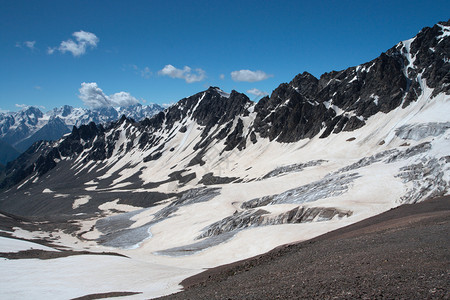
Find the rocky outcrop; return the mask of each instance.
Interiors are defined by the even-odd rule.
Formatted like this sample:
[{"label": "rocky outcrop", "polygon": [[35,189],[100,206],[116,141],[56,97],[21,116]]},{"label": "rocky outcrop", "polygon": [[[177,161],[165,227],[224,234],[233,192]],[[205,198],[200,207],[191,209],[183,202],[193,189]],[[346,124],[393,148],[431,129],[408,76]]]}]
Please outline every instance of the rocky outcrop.
[{"label": "rocky outcrop", "polygon": [[339,218],[348,217],[352,215],[352,211],[345,211],[334,208],[312,207],[297,207],[287,212],[275,215],[271,214],[267,211],[262,209],[253,210],[246,210],[241,212],[237,212],[231,216],[225,218],[213,224],[202,230],[204,232],[196,238],[199,239],[221,235],[221,234],[238,231],[247,228],[252,227],[273,225],[302,223],[313,222],[317,222],[330,220],[336,217]]},{"label": "rocky outcrop", "polygon": [[238,179],[239,181],[239,177],[226,177],[214,176],[212,172],[205,174],[199,182],[199,184],[210,185],[225,184],[237,181]]},{"label": "rocky outcrop", "polygon": [[262,177],[261,179],[265,179],[273,177],[280,176],[287,174],[296,172],[300,172],[306,168],[309,167],[321,165],[322,163],[327,162],[324,160],[313,160],[315,161],[310,161],[305,163],[295,164],[279,167],[273,170]]}]

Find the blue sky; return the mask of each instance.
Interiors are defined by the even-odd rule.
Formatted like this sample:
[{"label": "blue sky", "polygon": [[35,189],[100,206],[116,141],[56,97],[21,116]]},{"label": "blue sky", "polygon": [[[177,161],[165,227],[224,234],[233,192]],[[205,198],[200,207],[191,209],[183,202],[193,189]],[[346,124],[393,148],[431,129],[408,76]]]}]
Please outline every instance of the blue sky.
[{"label": "blue sky", "polygon": [[80,107],[139,102],[165,104],[172,103],[212,86],[218,86],[229,93],[232,89],[247,93],[252,100],[259,97],[252,92],[270,92],[281,83],[290,81],[296,74],[307,71],[318,77],[325,72],[344,69],[373,59],[400,41],[413,37],[421,28],[449,18],[450,2],[446,1],[214,1],[113,1],[41,1],[0,0],[0,66],[1,110],[18,110],[21,105],[32,105],[45,107],[44,111],[65,104]]}]

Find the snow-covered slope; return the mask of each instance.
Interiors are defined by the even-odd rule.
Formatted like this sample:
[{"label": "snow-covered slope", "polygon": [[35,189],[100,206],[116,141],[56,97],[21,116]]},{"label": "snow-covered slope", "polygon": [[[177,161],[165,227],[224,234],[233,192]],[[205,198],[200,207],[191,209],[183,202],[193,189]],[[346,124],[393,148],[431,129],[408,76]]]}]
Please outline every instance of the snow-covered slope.
[{"label": "snow-covered slope", "polygon": [[[1,184],[0,209],[15,214],[43,220],[35,230],[14,228],[12,235],[28,239],[37,237],[71,249],[116,252],[130,256],[130,274],[121,278],[121,290],[144,292],[138,298],[155,296],[175,291],[181,279],[208,268],[257,255],[282,244],[305,240],[326,232],[361,220],[405,203],[413,203],[449,193],[450,176],[450,100],[449,21],[423,30],[414,38],[400,43],[371,62],[337,72],[326,73],[318,79],[307,73],[299,74],[289,83],[281,84],[271,95],[255,103],[236,91],[227,94],[215,87],[181,100],[176,104],[151,118],[140,122],[124,118],[107,126],[92,124],[81,126],[57,142],[36,144],[10,165]],[[116,291],[113,271],[126,266],[123,260],[104,257],[98,260],[104,270],[102,282],[111,282],[100,287],[89,287],[84,291],[61,288],[61,296],[76,297],[95,292]],[[75,282],[78,277],[98,279],[91,271],[92,257],[84,256],[76,259],[66,258],[45,267],[38,263],[42,277],[75,264],[80,266],[66,282]],[[147,268],[151,269],[153,278],[137,281],[135,275]],[[3,272],[20,269],[21,264],[8,261],[3,264]],[[34,279],[25,270],[18,275],[24,283]],[[8,282],[8,290],[20,289],[17,283]],[[35,289],[25,296],[32,296],[41,292]]]}]

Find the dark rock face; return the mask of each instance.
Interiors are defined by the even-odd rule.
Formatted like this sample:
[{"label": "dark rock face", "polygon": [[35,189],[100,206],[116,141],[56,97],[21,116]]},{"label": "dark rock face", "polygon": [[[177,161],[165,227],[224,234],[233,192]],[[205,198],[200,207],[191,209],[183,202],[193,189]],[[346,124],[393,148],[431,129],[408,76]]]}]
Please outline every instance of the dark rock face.
[{"label": "dark rock face", "polygon": [[[227,146],[225,151],[231,150],[238,146],[243,147],[242,143],[244,143],[242,135],[242,131],[243,125],[242,120],[238,121],[236,128],[232,132],[232,124],[237,116],[248,116],[249,113],[247,109],[253,104],[246,95],[234,91],[227,97],[222,94],[218,88],[211,86],[208,90],[180,100],[177,104],[171,107],[150,120],[146,121],[146,125],[160,129],[165,120],[166,128],[172,128],[176,122],[182,122],[189,116],[199,124],[204,127],[202,134],[202,139],[195,147],[195,149],[205,148],[215,139],[222,139],[227,138]],[[183,133],[187,131],[186,126],[183,122],[183,126],[178,130]],[[224,125],[222,131],[217,129]]]},{"label": "dark rock face", "polygon": [[409,74],[413,76],[422,73],[422,77],[426,79],[428,86],[435,89],[433,95],[443,92],[450,95],[450,65],[449,61],[450,43],[447,38],[443,37],[444,32],[449,32],[450,20],[445,22],[440,22],[431,28],[427,27],[421,30],[420,32],[411,43],[410,50],[415,59],[414,63],[416,70],[408,69]]},{"label": "dark rock face", "polygon": [[7,188],[16,184],[20,182],[29,176],[35,171],[39,170],[50,169],[50,166],[44,166],[47,162],[47,156],[52,150],[51,143],[43,141],[34,144],[26,151],[19,156],[15,161],[9,162],[1,175],[0,189]]},{"label": "dark rock face", "polygon": [[199,184],[209,185],[224,184],[230,183],[239,179],[238,177],[226,177],[214,176],[212,172],[205,174],[199,182]]},{"label": "dark rock face", "polygon": [[[450,94],[450,64],[448,54],[450,50],[450,42],[448,37],[443,37],[444,31],[448,32],[449,21],[438,24],[431,28],[424,28],[413,40],[408,51],[406,43],[400,43],[370,62],[338,72],[325,73],[318,79],[307,73],[299,74],[288,84],[282,84],[268,97],[261,99],[254,109],[258,114],[254,123],[254,131],[259,133],[262,137],[281,142],[293,142],[306,138],[311,138],[323,130],[321,137],[325,138],[332,133],[338,133],[342,131],[351,131],[364,126],[366,119],[379,112],[387,113],[403,104],[403,108],[416,99],[421,92],[418,75],[425,79],[428,86],[435,89],[433,95],[443,92]],[[337,114],[336,109],[342,113]]]},{"label": "dark rock face", "polygon": [[[326,137],[332,133],[338,133],[343,130],[350,131],[360,128],[365,124],[364,120],[379,112],[387,113],[400,105],[406,92],[408,80],[403,73],[403,63],[402,56],[397,52],[391,51],[386,53],[369,63],[337,72],[326,73],[318,80],[308,73],[304,73],[297,76],[288,84],[282,84],[268,97],[262,99],[255,108],[258,114],[255,124],[255,131],[264,137],[281,142],[293,142],[306,138],[311,138],[316,135],[324,128],[321,137]],[[336,111],[343,111],[338,115]]]},{"label": "dark rock face", "polygon": [[318,120],[318,117],[323,118],[328,116],[326,107],[315,102],[308,100],[313,98],[314,94],[302,94],[302,92],[309,93],[313,90],[317,89],[317,79],[307,73],[303,73],[295,78],[290,84],[282,84],[273,92],[271,96],[262,98],[255,107],[257,114],[254,124],[254,130],[260,134],[263,138],[275,139],[280,142],[292,142],[297,141],[302,138],[310,138],[318,134],[321,128],[321,124]]}]

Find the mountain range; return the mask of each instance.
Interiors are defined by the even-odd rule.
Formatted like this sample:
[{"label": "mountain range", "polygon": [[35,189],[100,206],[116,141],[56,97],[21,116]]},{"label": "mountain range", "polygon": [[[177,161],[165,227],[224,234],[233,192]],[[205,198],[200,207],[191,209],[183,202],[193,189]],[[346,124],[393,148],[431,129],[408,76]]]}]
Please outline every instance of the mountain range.
[{"label": "mountain range", "polygon": [[[450,178],[450,20],[423,29],[412,39],[400,42],[372,61],[340,71],[332,71],[317,78],[306,72],[300,73],[289,82],[280,84],[273,92],[256,103],[237,91],[227,93],[214,86],[182,100],[149,118],[140,121],[123,116],[119,120],[101,124],[95,122],[73,127],[70,133],[56,141],[36,142],[2,171],[0,178],[0,219],[7,224],[4,235],[40,243],[49,248],[26,254],[35,257],[59,257],[53,264],[42,265],[38,272],[41,279],[55,286],[54,273],[63,272],[76,263],[77,267],[64,282],[90,278],[83,288],[59,290],[68,298],[113,291],[130,291],[144,297],[156,297],[177,291],[182,280],[203,270],[261,254],[281,245],[310,239],[326,232],[352,224],[402,205],[420,202],[449,194]],[[9,289],[18,289],[30,276],[24,269],[19,280],[7,282]],[[104,284],[100,287],[92,269],[93,263]],[[20,261],[7,267],[19,269]]]},{"label": "mountain range", "polygon": [[93,122],[100,124],[104,124],[118,120],[122,114],[137,121],[150,117],[162,110],[164,108],[156,104],[142,105],[139,104],[126,107],[105,107],[93,110],[82,108],[76,108],[66,105],[62,107],[54,109],[44,113],[38,108],[33,106],[27,107],[17,112],[6,112],[0,113],[0,142],[2,146],[0,148],[0,164],[5,164],[15,158],[29,147],[35,142],[41,140],[57,140],[65,134],[70,132],[73,126],[79,126]]}]

